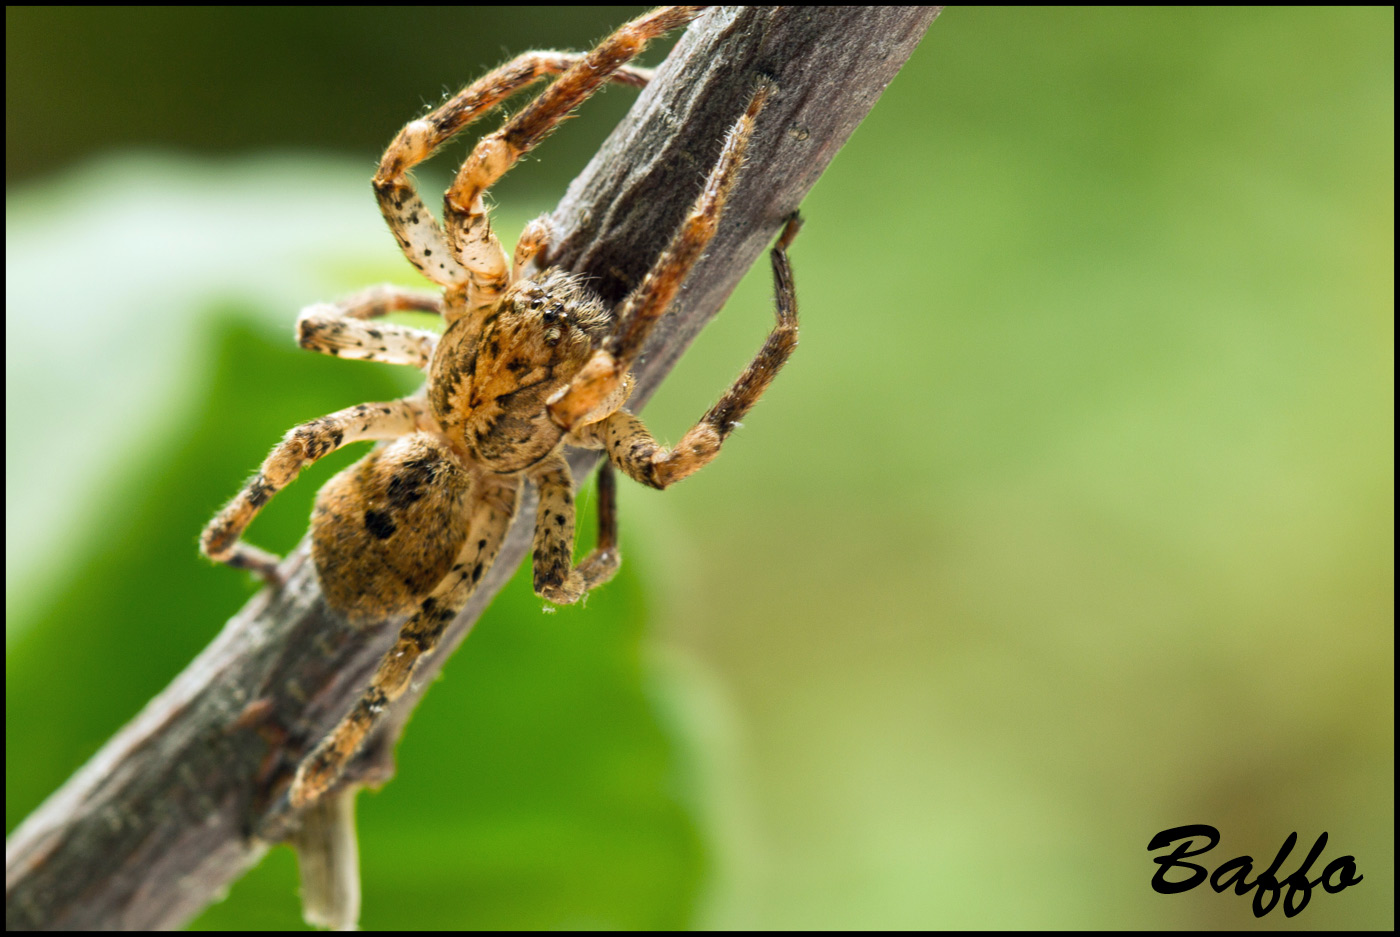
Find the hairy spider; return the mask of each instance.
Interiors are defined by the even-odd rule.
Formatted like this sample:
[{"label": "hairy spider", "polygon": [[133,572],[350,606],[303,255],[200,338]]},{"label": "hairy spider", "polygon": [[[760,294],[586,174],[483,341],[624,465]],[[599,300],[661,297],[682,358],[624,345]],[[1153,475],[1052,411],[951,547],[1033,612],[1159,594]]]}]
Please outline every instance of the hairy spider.
[{"label": "hairy spider", "polygon": [[[535,592],[553,603],[571,603],[611,578],[619,566],[613,465],[641,483],[663,489],[711,462],[729,432],[766,389],[797,343],[796,304],[787,250],[800,224],[794,213],[772,251],[778,322],[747,369],[674,448],[660,447],[642,422],[623,408],[634,383],[629,372],[646,337],[713,236],[772,85],[763,81],[733,125],[690,213],[639,286],[614,309],[590,292],[582,278],[559,268],[532,269],[549,242],[546,217],[526,226],[510,263],[490,226],[483,193],[607,80],[643,86],[650,73],[626,65],[653,39],[694,19],[698,7],[660,8],[627,23],[586,55],[531,51],[488,73],[424,117],[406,124],[389,146],[372,181],[382,213],[407,258],[442,290],[439,296],[384,285],[301,312],[296,332],[301,347],[335,356],[410,365],[427,371],[425,390],[402,400],[357,405],[294,427],[201,535],[204,555],[277,582],[277,558],[239,539],[260,508],[310,464],[343,445],[362,440],[391,441],[332,478],[318,493],[312,518],[312,554],[326,601],[354,621],[408,617],[359,702],[300,765],[288,796],[295,807],[314,801],[335,782],[388,705],[405,691],[419,659],[431,653],[495,557],[514,517],[525,479],[538,488],[533,557]],[[421,201],[407,173],[470,123],[531,82],[551,73],[560,76],[528,106],[475,145],[446,193],[442,228]],[[599,534],[595,548],[575,567],[573,481],[562,451],[565,445],[605,450],[599,476]],[[374,320],[399,309],[438,313],[447,326],[441,335]]]}]

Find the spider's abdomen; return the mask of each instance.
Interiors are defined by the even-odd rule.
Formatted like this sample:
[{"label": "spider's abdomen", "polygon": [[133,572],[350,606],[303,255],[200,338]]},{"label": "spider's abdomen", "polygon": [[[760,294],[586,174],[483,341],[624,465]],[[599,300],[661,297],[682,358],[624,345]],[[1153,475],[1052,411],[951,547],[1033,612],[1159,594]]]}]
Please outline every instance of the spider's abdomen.
[{"label": "spider's abdomen", "polygon": [[312,519],[312,553],[326,600],[335,609],[360,620],[378,620],[407,613],[446,576],[466,537],[469,513],[466,507],[472,477],[444,442],[425,433],[415,433],[392,442],[334,476],[318,493]]}]

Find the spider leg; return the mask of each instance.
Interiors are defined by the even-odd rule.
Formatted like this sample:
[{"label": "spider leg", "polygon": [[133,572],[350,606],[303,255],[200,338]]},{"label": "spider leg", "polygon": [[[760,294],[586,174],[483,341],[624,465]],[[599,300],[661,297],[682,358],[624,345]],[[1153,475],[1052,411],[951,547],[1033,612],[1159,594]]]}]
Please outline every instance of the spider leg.
[{"label": "spider leg", "polygon": [[713,407],[690,429],[672,450],[660,446],[639,418],[621,410],[574,433],[581,445],[603,445],[610,460],[631,478],[661,490],[702,468],[718,454],[723,441],[768,387],[797,344],[798,326],[795,289],[787,249],[800,227],[800,217],[794,213],[771,252],[775,286],[776,324],[750,364]]},{"label": "spider leg", "polygon": [[305,307],[297,319],[297,339],[301,347],[324,354],[350,359],[368,360],[423,368],[427,365],[438,337],[435,333],[392,323],[372,323],[366,320],[382,317],[396,311],[415,311],[443,315],[442,295],[385,284],[369,288],[333,303],[320,303]]},{"label": "spider leg", "polygon": [[[566,72],[584,58],[580,54],[546,51],[526,52],[474,82],[426,116],[408,123],[388,146],[373,181],[381,211],[407,259],[431,281],[448,288],[466,288],[470,276],[450,253],[440,227],[420,198],[409,176],[410,170],[472,122],[501,104],[506,98],[544,76]],[[643,88],[650,78],[649,70],[622,68],[607,77],[620,83]]]},{"label": "spider leg", "polygon": [[595,353],[568,385],[549,402],[549,412],[556,423],[570,431],[579,426],[616,387],[639,354],[655,322],[666,312],[683,282],[715,234],[725,203],[737,180],[747,146],[757,118],[773,88],[767,80],[757,88],[745,113],[737,120],[729,132],[720,155],[684,223],[638,287],[627,298],[618,311],[618,327],[602,348]]},{"label": "spider leg", "polygon": [[259,470],[205,528],[200,537],[200,551],[211,559],[255,572],[270,583],[280,583],[277,571],[279,557],[238,540],[261,508],[279,491],[293,481],[302,469],[342,446],[356,441],[392,439],[414,431],[426,414],[422,399],[403,399],[389,402],[360,404],[299,425],[288,432],[263,463]]},{"label": "spider leg", "polygon": [[611,463],[603,459],[597,470],[598,526],[595,547],[577,567],[590,589],[608,582],[619,569],[621,558],[618,541],[616,489],[616,476]]},{"label": "spider leg", "polygon": [[474,310],[492,307],[509,284],[509,269],[503,249],[492,231],[483,194],[527,152],[535,146],[574,110],[645,48],[649,41],[693,20],[700,12],[699,7],[662,7],[626,23],[568,69],[524,109],[479,142],[462,165],[444,200],[444,222],[452,256],[470,277],[467,307]]},{"label": "spider leg", "polygon": [[536,593],[556,604],[572,604],[587,592],[611,579],[620,565],[620,554],[617,547],[615,479],[606,461],[599,469],[599,532],[596,547],[576,568],[572,565],[575,515],[572,474],[562,455],[557,453],[541,463],[530,475],[539,491],[533,550],[534,588]]},{"label": "spider leg", "polygon": [[403,694],[420,659],[434,651],[445,629],[465,606],[483,574],[494,560],[507,533],[518,502],[519,484],[518,478],[482,473],[474,481],[468,537],[450,571],[401,627],[396,643],[383,658],[367,690],[356,705],[300,764],[288,794],[293,808],[313,802],[337,780],[375,726],[386,708]]},{"label": "spider leg", "polygon": [[546,213],[527,224],[516,244],[513,259],[511,280],[514,281],[520,278],[524,268],[542,254],[548,246],[552,229],[550,216]]}]

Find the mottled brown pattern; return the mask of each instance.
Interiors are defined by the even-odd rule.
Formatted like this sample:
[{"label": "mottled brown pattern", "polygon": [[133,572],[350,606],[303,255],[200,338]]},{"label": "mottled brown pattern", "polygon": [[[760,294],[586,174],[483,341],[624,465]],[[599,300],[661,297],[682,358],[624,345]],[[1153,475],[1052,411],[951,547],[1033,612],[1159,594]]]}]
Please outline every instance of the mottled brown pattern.
[{"label": "mottled brown pattern", "polygon": [[[786,251],[799,225],[794,214],[773,252],[779,321],[753,363],[673,450],[660,447],[640,420],[622,409],[635,382],[629,373],[653,325],[665,312],[715,233],[765,105],[778,90],[769,79],[755,75],[752,96],[733,124],[690,212],[637,289],[613,310],[572,273],[556,267],[534,269],[549,252],[549,220],[529,224],[509,265],[490,224],[482,193],[586,98],[610,80],[641,84],[647,73],[625,66],[650,40],[695,18],[697,7],[656,9],[624,26],[587,55],[528,53],[486,76],[398,134],[383,158],[373,184],[386,220],[408,259],[442,288],[441,297],[385,286],[302,311],[298,342],[323,354],[419,366],[428,372],[424,391],[405,400],[356,407],[295,427],[251,481],[207,527],[201,543],[207,555],[276,580],[276,558],[238,540],[259,508],[308,464],[346,443],[364,439],[394,440],[334,477],[319,493],[312,521],[313,557],[327,603],[356,623],[408,617],[362,698],[300,766],[289,793],[292,806],[306,805],[328,789],[411,680],[418,661],[432,651],[497,555],[528,479],[538,489],[533,560],[535,591],[550,602],[571,603],[611,578],[619,566],[614,475],[606,463],[599,478],[599,536],[596,548],[575,566],[574,480],[563,454],[565,444],[604,449],[611,463],[639,482],[662,488],[708,464],[735,423],[761,395],[796,343],[796,309]],[[463,127],[536,78],[561,71],[558,80],[469,154],[445,199],[445,234],[422,204],[406,173]],[[376,320],[398,309],[438,313],[447,325],[441,337]]]},{"label": "mottled brown pattern", "polygon": [[467,506],[472,477],[443,441],[428,433],[412,433],[378,450],[333,477],[318,493],[312,519],[312,554],[318,570],[327,571],[320,579],[327,602],[354,618],[371,621],[405,615],[442,580],[459,554],[467,533]]}]

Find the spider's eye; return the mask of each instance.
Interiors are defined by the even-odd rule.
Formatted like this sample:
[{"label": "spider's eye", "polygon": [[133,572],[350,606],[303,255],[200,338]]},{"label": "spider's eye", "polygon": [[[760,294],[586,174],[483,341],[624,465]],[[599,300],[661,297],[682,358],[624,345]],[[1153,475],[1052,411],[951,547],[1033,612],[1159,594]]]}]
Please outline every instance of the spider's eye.
[{"label": "spider's eye", "polygon": [[536,295],[529,300],[529,306],[531,310],[538,310],[543,306],[545,301],[543,297],[544,296]]},{"label": "spider's eye", "polygon": [[542,317],[543,322],[547,325],[552,325],[559,321],[563,316],[561,305],[556,304],[551,306],[543,312]]}]

